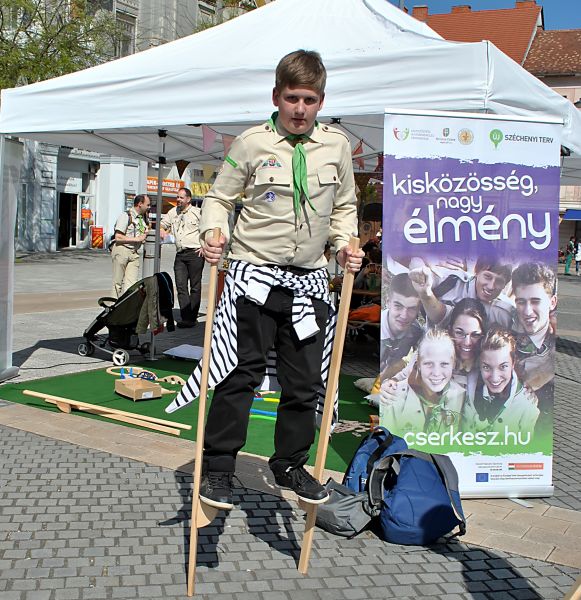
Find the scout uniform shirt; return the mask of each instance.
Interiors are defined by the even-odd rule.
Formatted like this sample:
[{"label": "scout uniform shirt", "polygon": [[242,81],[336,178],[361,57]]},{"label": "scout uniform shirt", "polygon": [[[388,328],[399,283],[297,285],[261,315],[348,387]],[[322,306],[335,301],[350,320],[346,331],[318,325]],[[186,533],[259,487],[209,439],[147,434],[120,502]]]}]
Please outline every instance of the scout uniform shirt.
[{"label": "scout uniform shirt", "polygon": [[408,432],[437,432],[442,433],[451,429],[455,432],[460,429],[461,416],[466,392],[455,382],[451,380],[440,394],[438,404],[434,405],[428,404],[420,393],[421,386],[419,382],[410,384],[410,380],[414,381],[420,378],[413,373],[408,380],[400,381],[395,391],[396,400],[381,409],[381,425],[398,435],[402,435]]},{"label": "scout uniform shirt", "polygon": [[398,336],[393,335],[389,326],[389,310],[382,311],[381,322],[380,372],[383,372],[389,366],[389,370],[385,373],[383,373],[383,377],[391,378],[404,368],[410,361],[406,360],[409,356],[411,351],[415,350],[424,330],[417,320],[413,321],[408,328]]},{"label": "scout uniform shirt", "polygon": [[182,210],[175,206],[161,219],[161,226],[165,229],[171,231],[175,238],[175,242],[177,253],[187,249],[196,249],[200,248],[199,231],[199,226],[201,210],[197,207],[191,205]]},{"label": "scout uniform shirt", "polygon": [[314,269],[326,266],[323,250],[328,239],[338,249],[347,244],[357,229],[356,198],[349,141],[343,133],[326,125],[316,124],[303,143],[306,155],[307,180],[311,206],[302,199],[299,216],[295,215],[293,204],[293,179],[292,162],[294,147],[279,124],[273,129],[271,122],[247,130],[235,139],[214,184],[205,197],[200,224],[201,237],[217,226],[228,239],[228,216],[233,210],[239,195],[243,191],[242,208],[233,232],[229,258],[257,265],[272,264]]},{"label": "scout uniform shirt", "polygon": [[[479,380],[479,388],[474,402],[466,402],[463,418],[464,430],[473,432],[484,431],[496,431],[503,433],[507,430],[511,432],[533,432],[537,420],[540,413],[538,406],[538,400],[535,393],[525,388],[513,372],[509,390],[509,395],[506,401],[501,401],[491,394],[483,382]],[[479,415],[478,408],[483,415]]]},{"label": "scout uniform shirt", "polygon": [[[146,232],[147,225],[142,215],[137,212],[133,206],[132,208],[126,211],[119,216],[115,224],[114,231],[119,232],[129,237],[137,237]],[[115,242],[115,245],[125,247],[136,251],[141,247],[142,243],[131,243]]]},{"label": "scout uniform shirt", "polygon": [[513,330],[516,340],[516,371],[523,382],[536,392],[541,408],[545,410],[553,403],[553,384],[555,373],[556,349],[556,338],[549,330],[548,325],[541,331],[531,336],[525,332],[517,317],[515,317]]}]

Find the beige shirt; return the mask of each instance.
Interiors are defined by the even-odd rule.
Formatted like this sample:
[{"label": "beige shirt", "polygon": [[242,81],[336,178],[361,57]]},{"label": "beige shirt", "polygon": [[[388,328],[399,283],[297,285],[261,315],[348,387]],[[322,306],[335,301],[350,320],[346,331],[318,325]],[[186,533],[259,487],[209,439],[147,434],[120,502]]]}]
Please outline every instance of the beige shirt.
[{"label": "beige shirt", "polygon": [[[129,237],[137,237],[145,232],[147,228],[147,224],[143,216],[141,215],[132,207],[129,211],[131,217],[129,216],[128,211],[126,211],[120,215],[116,221],[114,229],[115,232],[119,232]],[[133,250],[137,250],[141,247],[142,243],[130,243],[116,242],[116,245],[125,247]]]},{"label": "beige shirt", "polygon": [[229,233],[228,217],[242,192],[242,208],[233,232],[229,257],[258,265],[264,264],[291,265],[306,268],[320,268],[327,264],[323,252],[326,241],[330,240],[337,250],[346,245],[357,229],[356,197],[349,140],[342,132],[326,125],[315,126],[304,144],[305,149],[310,200],[316,211],[312,210],[307,202],[302,203],[301,215],[296,219],[293,207],[293,190],[292,159],[294,146],[284,137],[288,134],[277,125],[277,131],[267,123],[247,130],[235,139],[216,181],[203,201],[200,231],[202,235],[218,226],[228,239]]},{"label": "beige shirt", "polygon": [[200,234],[199,226],[201,214],[201,210],[197,207],[190,205],[184,210],[178,211],[178,207],[173,207],[167,214],[162,216],[161,223],[162,227],[173,234],[175,238],[176,250],[179,252],[186,249],[196,249],[200,248],[199,234]]}]

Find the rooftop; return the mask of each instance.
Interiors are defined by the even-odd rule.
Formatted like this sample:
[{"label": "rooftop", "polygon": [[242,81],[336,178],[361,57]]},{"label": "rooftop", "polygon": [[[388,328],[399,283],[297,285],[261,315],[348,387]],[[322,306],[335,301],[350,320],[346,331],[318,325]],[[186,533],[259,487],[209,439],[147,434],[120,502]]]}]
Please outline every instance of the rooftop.
[{"label": "rooftop", "polygon": [[555,30],[547,31],[538,29],[530,50],[523,65],[528,71],[537,76],[564,75],[570,75],[581,74],[581,29],[569,30]]},{"label": "rooftop", "polygon": [[450,13],[430,15],[427,6],[413,6],[412,16],[425,23],[443,37],[448,40],[463,42],[479,42],[487,39],[519,64],[523,64],[537,28],[543,26],[543,20],[542,7],[536,4],[535,0],[516,0],[515,8],[473,11],[470,5],[463,5],[453,6]]}]

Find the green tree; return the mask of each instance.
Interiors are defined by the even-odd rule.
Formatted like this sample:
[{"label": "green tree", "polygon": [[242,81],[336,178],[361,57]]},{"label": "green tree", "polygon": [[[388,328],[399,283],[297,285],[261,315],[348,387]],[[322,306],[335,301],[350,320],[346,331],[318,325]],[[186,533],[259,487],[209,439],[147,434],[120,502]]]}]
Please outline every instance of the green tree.
[{"label": "green tree", "polygon": [[0,89],[33,83],[89,67],[112,59],[123,34],[115,18],[106,1],[76,0],[0,0]]}]

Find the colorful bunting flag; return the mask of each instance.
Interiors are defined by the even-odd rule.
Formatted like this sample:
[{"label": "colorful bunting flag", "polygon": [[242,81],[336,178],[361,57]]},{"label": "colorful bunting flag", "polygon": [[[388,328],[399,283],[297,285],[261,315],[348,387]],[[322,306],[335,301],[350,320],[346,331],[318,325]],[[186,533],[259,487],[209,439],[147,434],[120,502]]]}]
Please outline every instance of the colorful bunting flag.
[{"label": "colorful bunting flag", "polygon": [[181,178],[185,170],[189,163],[189,161],[185,160],[176,160],[175,162],[177,169],[179,178],[180,177]]},{"label": "colorful bunting flag", "polygon": [[218,133],[206,125],[202,125],[203,144],[203,148],[204,152],[209,152],[213,146]]},{"label": "colorful bunting flag", "polygon": [[235,137],[230,135],[224,134],[222,134],[222,138],[224,149],[224,157],[228,154],[230,147],[235,138]]},{"label": "colorful bunting flag", "polygon": [[[353,151],[352,154],[353,157],[363,154],[363,140],[360,140],[359,142]],[[365,163],[363,158],[357,158],[355,159],[354,159],[360,170],[364,170],[365,166]]]}]

